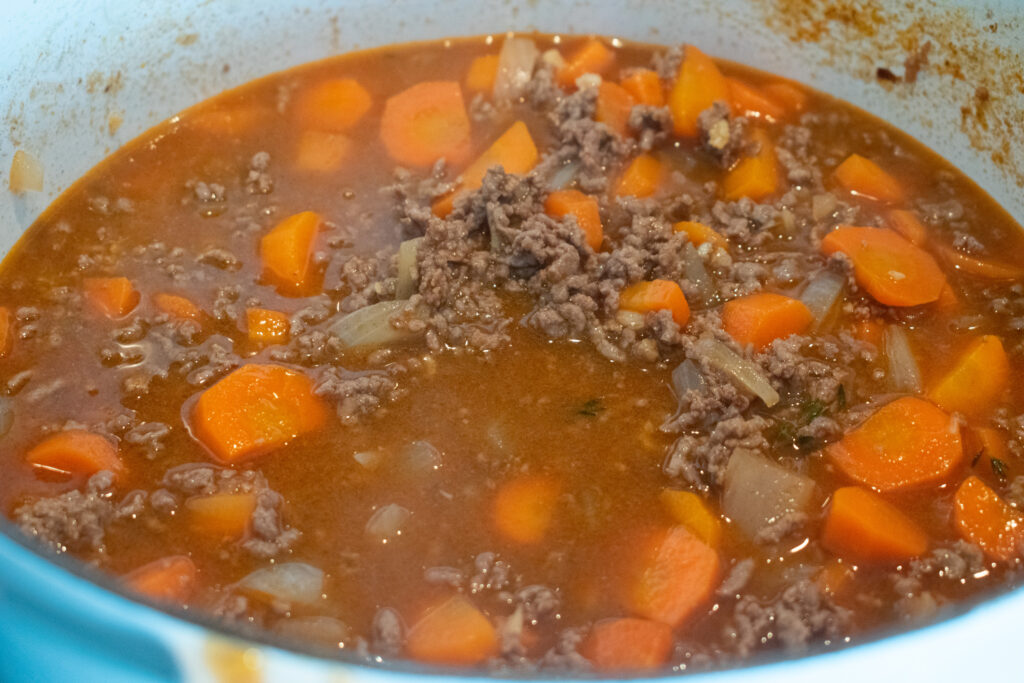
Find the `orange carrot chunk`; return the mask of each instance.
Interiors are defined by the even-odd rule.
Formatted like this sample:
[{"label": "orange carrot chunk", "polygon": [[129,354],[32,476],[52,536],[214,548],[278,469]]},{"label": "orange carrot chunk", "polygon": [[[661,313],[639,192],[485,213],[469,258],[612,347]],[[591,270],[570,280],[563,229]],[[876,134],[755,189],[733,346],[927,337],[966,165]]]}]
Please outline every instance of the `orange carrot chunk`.
[{"label": "orange carrot chunk", "polygon": [[719,548],[722,532],[721,521],[708,507],[702,498],[695,493],[688,491],[665,489],[659,495],[662,505],[674,521],[686,527],[712,548]]},{"label": "orange carrot chunk", "polygon": [[72,429],[60,432],[49,437],[28,451],[25,459],[30,465],[46,470],[63,474],[89,476],[97,472],[105,470],[118,474],[124,469],[115,444],[105,437],[85,430]]},{"label": "orange carrot chunk", "polygon": [[483,661],[496,654],[498,643],[497,633],[488,618],[463,596],[456,595],[427,611],[410,629],[406,641],[406,652],[411,658],[425,662],[461,666],[469,666]]},{"label": "orange carrot chunk", "polygon": [[639,671],[655,669],[664,665],[671,651],[673,641],[671,628],[661,622],[635,618],[603,619],[594,625],[581,647],[581,652],[597,671]]},{"label": "orange carrot chunk", "polygon": [[189,319],[197,321],[201,320],[202,316],[202,312],[197,305],[190,300],[182,296],[164,293],[159,293],[153,296],[153,302],[160,311],[172,317],[179,319]]},{"label": "orange carrot chunk", "polygon": [[244,535],[248,528],[257,503],[256,494],[251,493],[219,493],[207,496],[189,498],[185,503],[186,516],[191,527],[201,532],[212,536],[238,538]]},{"label": "orange carrot chunk", "polygon": [[824,236],[820,247],[827,256],[840,251],[852,260],[856,282],[879,302],[890,306],[914,306],[937,301],[946,283],[945,276],[931,255],[890,230],[867,227],[841,226]]},{"label": "orange carrot chunk", "polygon": [[248,340],[255,345],[262,346],[287,343],[290,335],[290,321],[287,315],[278,311],[259,308],[248,308],[246,313]]},{"label": "orange carrot chunk", "polygon": [[858,427],[845,435],[842,440],[826,447],[826,452],[832,462],[850,478],[864,485],[880,491],[892,491],[942,482],[964,457],[958,424],[947,414],[929,402],[915,397],[903,397],[883,406]]},{"label": "orange carrot chunk", "polygon": [[764,85],[761,89],[764,95],[785,107],[788,113],[798,113],[806,109],[808,102],[808,97],[806,92],[798,85],[784,81],[778,81]]},{"label": "orange carrot chunk", "polygon": [[856,195],[883,202],[894,203],[902,201],[905,196],[904,190],[898,181],[872,161],[854,152],[836,168],[834,174],[836,179],[843,188]]},{"label": "orange carrot chunk", "polygon": [[751,138],[757,141],[759,148],[756,154],[742,158],[726,175],[722,182],[723,196],[726,200],[735,201],[746,197],[757,202],[779,191],[780,180],[774,146],[766,133],[759,129],[753,129],[750,134]]},{"label": "orange carrot chunk", "polygon": [[978,546],[990,558],[1001,561],[1010,561],[1018,556],[1021,542],[1024,537],[1024,518],[977,477],[972,475],[961,484],[954,497],[953,515],[955,527],[963,539]]},{"label": "orange carrot chunk", "polygon": [[126,277],[110,277],[108,278],[85,278],[84,283],[85,296],[90,305],[96,310],[110,318],[119,318],[123,317],[133,310],[140,300],[140,294]]},{"label": "orange carrot chunk", "polygon": [[632,94],[620,85],[604,80],[599,87],[594,119],[599,122],[603,123],[620,136],[625,138],[629,133],[629,117],[636,102]]},{"label": "orange carrot chunk", "polygon": [[619,303],[621,309],[641,313],[645,313],[662,310],[670,311],[674,321],[681,327],[685,326],[690,316],[690,309],[687,301],[680,287],[675,281],[660,280],[642,281],[629,286],[620,293]]},{"label": "orange carrot chunk", "polygon": [[672,115],[674,133],[679,137],[696,138],[698,134],[697,120],[700,114],[718,101],[728,103],[730,99],[728,83],[712,59],[691,44],[684,47],[684,57],[677,76],[668,97],[669,108]]},{"label": "orange carrot chunk", "polygon": [[615,196],[633,196],[641,198],[653,195],[659,187],[663,174],[663,166],[658,160],[647,154],[641,154],[634,158],[616,184],[614,191]]},{"label": "orange carrot chunk", "polygon": [[546,213],[553,218],[560,218],[570,215],[574,217],[578,226],[584,234],[587,243],[593,250],[598,250],[603,242],[603,231],[598,203],[596,199],[573,189],[555,191],[549,194],[545,201],[544,208]]},{"label": "orange carrot chunk", "polygon": [[495,498],[493,508],[493,518],[496,529],[504,537],[519,544],[534,544],[543,540],[551,524],[561,488],[557,482],[545,476],[527,476],[504,483],[499,489]]},{"label": "orange carrot chunk", "polygon": [[359,82],[350,78],[325,80],[303,89],[297,94],[292,110],[295,120],[299,126],[330,132],[343,132],[355,126],[370,109],[372,102],[370,94]]},{"label": "orange carrot chunk", "polygon": [[471,151],[471,129],[459,83],[450,81],[431,81],[417,84],[391,97],[386,101],[380,127],[382,141],[389,155],[398,163],[421,168],[430,166],[443,157],[451,164],[460,164],[467,160]]},{"label": "orange carrot chunk", "polygon": [[927,229],[917,216],[911,211],[900,209],[893,209],[888,212],[886,216],[886,225],[916,246],[922,246],[928,241],[928,233]]},{"label": "orange carrot chunk", "polygon": [[311,211],[305,211],[291,216],[278,223],[272,230],[261,238],[260,249],[264,279],[275,286],[282,294],[297,296],[313,293],[316,284],[312,266],[312,257],[316,234],[322,222],[320,215]]},{"label": "orange carrot chunk", "polygon": [[471,63],[466,78],[466,87],[469,92],[490,94],[493,90],[499,67],[499,56],[495,54],[476,57]]},{"label": "orange carrot chunk", "polygon": [[188,556],[177,555],[159,559],[136,569],[124,576],[123,581],[133,590],[154,600],[175,604],[183,604],[187,602],[195,587],[198,572],[196,566]]},{"label": "orange carrot chunk", "polygon": [[800,300],[773,293],[755,293],[726,302],[722,308],[722,328],[741,345],[751,345],[758,350],[762,350],[771,344],[773,340],[803,333],[813,321],[813,314]]},{"label": "orange carrot chunk", "polygon": [[446,217],[452,210],[454,198],[460,192],[479,188],[488,170],[494,167],[501,167],[507,174],[524,174],[533,169],[539,157],[537,148],[527,127],[522,121],[515,121],[487,150],[462,172],[458,186],[454,191],[435,201],[432,207],[433,212],[440,217]]},{"label": "orange carrot chunk", "polygon": [[882,347],[884,331],[884,325],[876,318],[855,322],[852,332],[854,336],[861,341],[869,343],[880,349]]},{"label": "orange carrot chunk", "polygon": [[665,96],[661,81],[657,73],[649,69],[637,69],[621,81],[621,85],[633,96],[637,103],[655,107],[662,107],[665,103]]},{"label": "orange carrot chunk", "polygon": [[932,387],[927,396],[932,401],[947,411],[975,415],[983,414],[992,408],[1006,390],[1009,379],[1009,363],[1000,338],[993,335],[985,335],[973,341],[961,355],[954,366]]},{"label": "orange carrot chunk", "polygon": [[327,173],[339,170],[350,155],[353,149],[353,143],[351,138],[344,134],[327,132],[316,130],[307,130],[300,133],[294,157],[294,166],[301,171],[311,173]]},{"label": "orange carrot chunk", "polygon": [[13,344],[14,335],[11,314],[9,308],[0,305],[0,357],[4,356],[10,351]]},{"label": "orange carrot chunk", "polygon": [[306,375],[277,365],[250,364],[237,369],[201,394],[196,404],[192,421],[193,433],[219,460],[232,463],[267,453],[283,446],[296,437],[319,429],[327,419],[327,409],[320,398],[313,393],[313,383]]},{"label": "orange carrot chunk", "polygon": [[615,53],[602,42],[596,39],[591,39],[578,50],[567,58],[565,65],[559,70],[556,80],[563,88],[574,89],[576,80],[581,76],[587,73],[602,75],[610,69],[615,61]]},{"label": "orange carrot chunk", "polygon": [[711,242],[714,246],[728,251],[730,246],[728,240],[718,232],[711,228],[701,223],[692,221],[681,221],[674,224],[673,228],[675,232],[684,232],[692,244],[698,246],[707,242]]},{"label": "orange carrot chunk", "polygon": [[1011,457],[1006,440],[999,430],[989,427],[971,427],[964,433],[964,444],[965,452],[969,455],[983,455],[990,459],[997,459],[1007,463]]},{"label": "orange carrot chunk", "polygon": [[638,570],[629,585],[626,600],[628,608],[637,615],[676,627],[680,626],[691,614],[711,597],[719,577],[719,560],[717,552],[684,526],[676,526],[654,536],[651,542],[638,549]]},{"label": "orange carrot chunk", "polygon": [[785,107],[772,99],[759,89],[739,79],[727,78],[732,109],[739,115],[755,118],[763,118],[773,121],[779,120],[785,116],[786,111]]},{"label": "orange carrot chunk", "polygon": [[901,511],[878,495],[866,489],[856,486],[842,487],[834,492],[827,514],[821,537],[823,546],[833,553],[861,562],[898,562],[922,555],[928,549],[928,537],[921,528]]}]

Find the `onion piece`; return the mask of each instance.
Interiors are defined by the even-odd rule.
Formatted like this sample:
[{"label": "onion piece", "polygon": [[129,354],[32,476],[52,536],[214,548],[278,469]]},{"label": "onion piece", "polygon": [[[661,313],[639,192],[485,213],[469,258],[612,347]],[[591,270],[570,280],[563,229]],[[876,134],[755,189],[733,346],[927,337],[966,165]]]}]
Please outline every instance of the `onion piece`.
[{"label": "onion piece", "polygon": [[418,440],[410,443],[403,449],[402,456],[403,471],[415,474],[422,474],[438,470],[442,464],[442,459],[440,451],[428,441]]},{"label": "onion piece", "polygon": [[580,166],[579,160],[573,160],[558,167],[551,175],[548,182],[549,186],[552,190],[560,190],[572,183],[578,173]]},{"label": "onion piece", "polygon": [[416,292],[417,284],[417,260],[418,250],[423,238],[418,237],[413,239],[403,241],[399,247],[397,261],[397,272],[396,299],[408,299]]},{"label": "onion piece", "polygon": [[779,395],[771,385],[768,378],[756,364],[741,357],[720,341],[711,339],[704,339],[697,343],[696,350],[713,367],[725,373],[739,385],[759,397],[768,408],[777,404],[780,399]]},{"label": "onion piece", "polygon": [[374,470],[379,467],[383,459],[382,452],[375,450],[371,450],[369,451],[361,451],[354,454],[353,455],[354,460],[367,470]]},{"label": "onion piece", "polygon": [[19,194],[29,191],[39,192],[43,190],[44,171],[41,160],[19,148],[15,153],[12,160],[9,177],[9,191]]},{"label": "onion piece", "polygon": [[897,325],[888,325],[884,333],[883,344],[888,366],[888,379],[891,389],[898,392],[920,393],[922,385],[921,372],[912,349],[907,335],[903,328]]},{"label": "onion piece", "polygon": [[355,347],[367,345],[378,346],[403,340],[413,336],[410,331],[397,329],[391,325],[391,318],[402,310],[409,301],[408,300],[383,301],[364,307],[346,315],[329,327],[329,331],[341,340],[346,347]]},{"label": "onion piece", "polygon": [[352,637],[351,629],[343,622],[335,618],[324,616],[309,616],[307,617],[292,617],[278,621],[274,626],[274,630],[278,635],[302,644],[318,643],[335,647],[340,647]]},{"label": "onion piece", "polygon": [[388,504],[377,509],[368,521],[365,527],[366,534],[373,538],[380,540],[386,540],[401,535],[403,525],[408,521],[412,514],[409,510],[396,504]]},{"label": "onion piece", "polygon": [[812,479],[790,471],[778,464],[750,450],[741,448],[735,450],[726,467],[721,510],[747,535],[754,539],[767,527],[787,515],[795,513],[806,513],[812,502],[815,485]]},{"label": "onion piece", "polygon": [[533,74],[534,67],[540,53],[533,40],[519,37],[507,37],[503,44],[499,56],[498,68],[493,91],[494,101],[499,102],[508,102],[519,98],[523,93]]},{"label": "onion piece", "polygon": [[290,604],[301,604],[310,605],[321,599],[324,585],[324,572],[309,564],[298,562],[286,562],[259,569],[246,576],[237,584],[240,589],[253,596],[266,601],[279,601]]},{"label": "onion piece", "polygon": [[689,391],[701,392],[705,386],[705,381],[699,369],[692,360],[687,359],[678,365],[673,371],[671,376],[672,380],[672,385],[678,399],[683,399]]},{"label": "onion piece", "polygon": [[13,424],[14,418],[13,408],[14,404],[10,398],[0,397],[0,436],[6,435],[9,431]]},{"label": "onion piece", "polygon": [[684,276],[699,303],[706,304],[712,301],[715,293],[713,280],[696,248],[689,242],[685,247],[683,255]]},{"label": "onion piece", "polygon": [[820,221],[829,216],[838,208],[838,201],[836,197],[829,193],[816,194],[812,198],[812,216],[815,221]]},{"label": "onion piece", "polygon": [[846,280],[846,277],[827,268],[814,277],[808,284],[799,298],[810,311],[814,317],[816,326],[821,326],[835,308],[841,297]]}]

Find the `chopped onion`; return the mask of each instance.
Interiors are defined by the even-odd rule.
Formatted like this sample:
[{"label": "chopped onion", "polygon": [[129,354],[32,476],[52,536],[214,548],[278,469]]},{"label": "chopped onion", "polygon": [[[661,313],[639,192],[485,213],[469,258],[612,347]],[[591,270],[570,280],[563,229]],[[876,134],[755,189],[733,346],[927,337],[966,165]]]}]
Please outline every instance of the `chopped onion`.
[{"label": "chopped onion", "polygon": [[829,216],[835,211],[838,206],[838,201],[834,195],[826,193],[812,196],[812,216],[815,221],[820,221]]},{"label": "chopped onion", "polygon": [[4,397],[0,397],[0,436],[6,435],[9,431],[13,423],[14,418],[13,403],[11,399]]},{"label": "chopped onion", "polygon": [[840,300],[846,280],[845,276],[826,268],[813,278],[808,284],[799,298],[807,307],[814,317],[816,325],[820,326],[833,310]]},{"label": "chopped onion", "polygon": [[541,55],[541,61],[557,70],[562,69],[566,63],[564,58],[558,50],[554,48],[550,48]]},{"label": "chopped onion", "polygon": [[410,442],[402,451],[402,464],[405,471],[410,473],[421,474],[437,470],[441,467],[442,459],[440,451],[429,442],[421,440]]},{"label": "chopped onion", "polygon": [[257,570],[249,574],[238,583],[238,587],[255,597],[268,601],[275,600],[290,604],[313,604],[322,597],[324,582],[324,572],[308,564],[299,562],[285,562]]},{"label": "chopped onion", "polygon": [[41,192],[43,188],[44,170],[41,161],[34,156],[22,150],[17,150],[13,156],[9,178],[9,190],[14,193],[23,193],[29,191]]},{"label": "chopped onion", "polygon": [[705,386],[705,381],[699,369],[693,361],[687,359],[678,365],[672,372],[672,385],[677,397],[681,399],[690,391],[701,392]]},{"label": "chopped onion", "polygon": [[400,341],[412,336],[409,331],[397,329],[391,325],[391,318],[402,310],[409,301],[403,300],[383,301],[364,307],[346,315],[330,326],[329,330],[348,347],[370,345],[377,346]]},{"label": "chopped onion", "polygon": [[593,73],[584,73],[575,80],[575,84],[579,90],[596,89],[600,87],[602,82],[602,78],[599,74]]},{"label": "chopped onion", "polygon": [[767,377],[756,364],[741,357],[720,341],[709,339],[704,339],[697,343],[696,348],[699,354],[704,357],[711,366],[725,373],[739,385],[759,397],[768,408],[777,404],[780,398],[777,392],[771,385]]},{"label": "chopped onion", "polygon": [[496,102],[505,102],[517,99],[522,95],[533,74],[534,66],[539,56],[539,51],[532,39],[518,37],[507,37],[503,44],[499,56],[498,68],[493,93]]},{"label": "chopped onion", "polygon": [[403,241],[398,248],[396,294],[397,299],[408,299],[416,292],[417,280],[417,258],[418,250],[423,238],[420,237]]},{"label": "chopped onion", "polygon": [[376,539],[384,540],[401,535],[402,528],[412,514],[410,511],[396,504],[388,504],[377,509],[366,524],[365,531],[368,535]]},{"label": "chopped onion", "polygon": [[714,283],[698,251],[692,244],[688,243],[684,249],[683,257],[684,277],[689,283],[699,302],[705,304],[709,303],[714,298]]},{"label": "chopped onion", "polygon": [[310,616],[306,617],[293,617],[278,621],[274,627],[275,632],[288,639],[303,643],[318,643],[340,647],[351,637],[351,629],[343,622],[335,618],[324,616]]},{"label": "chopped onion", "polygon": [[575,178],[579,170],[580,164],[579,160],[574,160],[558,167],[551,175],[548,184],[552,190],[557,190],[562,189],[570,184]]},{"label": "chopped onion", "polygon": [[360,465],[369,470],[374,470],[381,464],[382,458],[381,452],[376,450],[372,451],[361,451],[354,454],[353,457]]},{"label": "chopped onion", "polygon": [[888,378],[891,389],[899,392],[920,393],[922,385],[921,372],[909,342],[909,339],[902,327],[895,325],[889,325],[885,330],[883,339],[884,349],[888,365]]},{"label": "chopped onion", "polygon": [[735,450],[726,467],[722,505],[722,510],[744,533],[753,538],[768,526],[789,514],[806,512],[811,504],[815,485],[812,479],[792,472],[752,451],[740,448]]},{"label": "chopped onion", "polygon": [[616,312],[616,320],[625,327],[636,330],[642,329],[645,324],[645,318],[644,314],[635,311],[623,310]]}]

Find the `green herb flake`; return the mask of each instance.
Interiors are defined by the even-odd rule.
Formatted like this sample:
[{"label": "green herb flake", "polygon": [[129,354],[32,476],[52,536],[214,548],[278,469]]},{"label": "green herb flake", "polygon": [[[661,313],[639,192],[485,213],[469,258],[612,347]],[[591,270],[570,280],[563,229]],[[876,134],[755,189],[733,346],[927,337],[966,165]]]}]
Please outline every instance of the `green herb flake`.
[{"label": "green herb flake", "polygon": [[1002,481],[1006,481],[1008,474],[1008,468],[1006,464],[1003,460],[996,458],[990,458],[990,463],[993,473]]},{"label": "green herb flake", "polygon": [[601,399],[599,398],[592,398],[587,400],[578,411],[578,414],[587,417],[597,417],[599,413],[603,412],[605,408]]},{"label": "green herb flake", "polygon": [[814,419],[822,415],[826,412],[826,405],[821,401],[817,399],[811,399],[801,404],[801,410],[800,417],[802,424],[806,425],[811,423]]}]

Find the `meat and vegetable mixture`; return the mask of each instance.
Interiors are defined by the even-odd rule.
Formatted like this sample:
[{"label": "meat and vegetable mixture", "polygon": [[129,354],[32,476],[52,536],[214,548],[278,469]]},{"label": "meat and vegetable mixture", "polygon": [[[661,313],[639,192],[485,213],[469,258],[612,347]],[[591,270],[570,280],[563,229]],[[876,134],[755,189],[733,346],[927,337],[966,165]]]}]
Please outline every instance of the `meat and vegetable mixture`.
[{"label": "meat and vegetable mixture", "polygon": [[140,596],[363,661],[405,659],[502,671],[702,669],[769,651],[791,653],[844,645],[936,617],[980,594],[1017,584],[1024,529],[1024,232],[968,179],[905,135],[849,106],[779,78],[711,59],[694,46],[665,49],[598,39],[534,36],[438,42],[353,54],[275,75],[205,102],[151,131],[81,180],[35,224],[0,270],[2,429],[0,507],[28,536],[109,572]]}]

